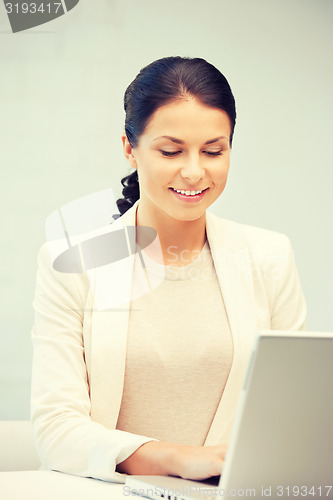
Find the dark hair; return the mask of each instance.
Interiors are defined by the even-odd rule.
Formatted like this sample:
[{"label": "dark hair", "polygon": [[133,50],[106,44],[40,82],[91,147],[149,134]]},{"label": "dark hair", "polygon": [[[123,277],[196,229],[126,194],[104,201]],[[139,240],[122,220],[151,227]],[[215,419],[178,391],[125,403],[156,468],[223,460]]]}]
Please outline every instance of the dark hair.
[{"label": "dark hair", "polygon": [[[202,58],[188,58],[176,56],[163,58],[155,61],[143,68],[126,90],[124,97],[124,107],[126,115],[125,122],[125,130],[128,140],[132,147],[137,147],[140,136],[144,131],[153,113],[160,107],[178,99],[185,98],[187,94],[195,97],[203,104],[213,108],[217,108],[226,112],[229,118],[231,127],[230,144],[231,146],[236,119],[235,100],[228,82],[219,70]],[[123,178],[121,182],[124,187],[122,191],[124,198],[118,199],[116,203],[121,214],[125,213],[140,197],[137,169],[133,173]]]}]

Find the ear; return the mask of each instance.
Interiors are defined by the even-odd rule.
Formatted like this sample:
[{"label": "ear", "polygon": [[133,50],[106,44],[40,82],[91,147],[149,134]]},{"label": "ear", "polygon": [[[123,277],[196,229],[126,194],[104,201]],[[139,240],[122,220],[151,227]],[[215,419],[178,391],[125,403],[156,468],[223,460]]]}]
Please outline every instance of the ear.
[{"label": "ear", "polygon": [[136,159],[134,155],[134,149],[131,145],[127,138],[126,133],[123,133],[122,136],[123,149],[125,157],[129,163],[131,167],[136,169],[137,168],[137,164]]}]

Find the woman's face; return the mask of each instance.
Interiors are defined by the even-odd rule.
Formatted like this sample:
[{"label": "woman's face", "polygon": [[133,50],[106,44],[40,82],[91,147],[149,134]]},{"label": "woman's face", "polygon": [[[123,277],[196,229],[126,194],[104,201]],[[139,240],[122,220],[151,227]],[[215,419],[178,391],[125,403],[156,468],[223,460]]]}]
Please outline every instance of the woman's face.
[{"label": "woman's face", "polygon": [[206,210],[221,194],[225,187],[228,174],[230,158],[230,138],[231,128],[229,119],[227,114],[221,110],[209,107],[202,104],[194,98],[190,97],[186,100],[176,101],[161,107],[155,112],[139,139],[138,145],[132,149],[125,135],[123,138],[125,154],[132,167],[137,168],[138,172],[140,191],[140,207],[154,218],[159,217],[165,221],[165,215],[177,220],[192,221],[201,218]]}]

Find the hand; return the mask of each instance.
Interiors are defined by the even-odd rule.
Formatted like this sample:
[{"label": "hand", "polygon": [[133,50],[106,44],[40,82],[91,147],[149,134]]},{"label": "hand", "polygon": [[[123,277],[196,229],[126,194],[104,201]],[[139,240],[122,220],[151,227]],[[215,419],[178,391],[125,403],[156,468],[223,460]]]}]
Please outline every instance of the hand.
[{"label": "hand", "polygon": [[190,446],[176,445],[173,463],[171,465],[171,470],[170,475],[176,475],[186,479],[200,480],[208,478],[208,477],[220,475],[222,470],[226,453],[226,446],[220,445],[202,447]]},{"label": "hand", "polygon": [[219,445],[206,447],[182,445],[173,443],[155,441],[151,441],[143,445],[129,457],[117,466],[117,471],[133,475],[170,475],[179,476],[185,479],[201,480],[213,476],[222,474],[221,472],[226,452],[226,446]]}]

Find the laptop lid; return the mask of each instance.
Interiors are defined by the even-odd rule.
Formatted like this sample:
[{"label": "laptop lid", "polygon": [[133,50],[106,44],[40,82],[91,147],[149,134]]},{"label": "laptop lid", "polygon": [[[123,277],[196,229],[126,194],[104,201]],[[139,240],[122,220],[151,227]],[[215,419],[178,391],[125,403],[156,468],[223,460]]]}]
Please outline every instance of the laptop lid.
[{"label": "laptop lid", "polygon": [[258,497],[269,496],[275,497],[300,496],[309,498],[315,496],[333,497],[333,333],[304,332],[267,331],[259,333],[248,369],[240,399],[219,487],[228,491],[235,488],[244,490],[253,489]]}]

